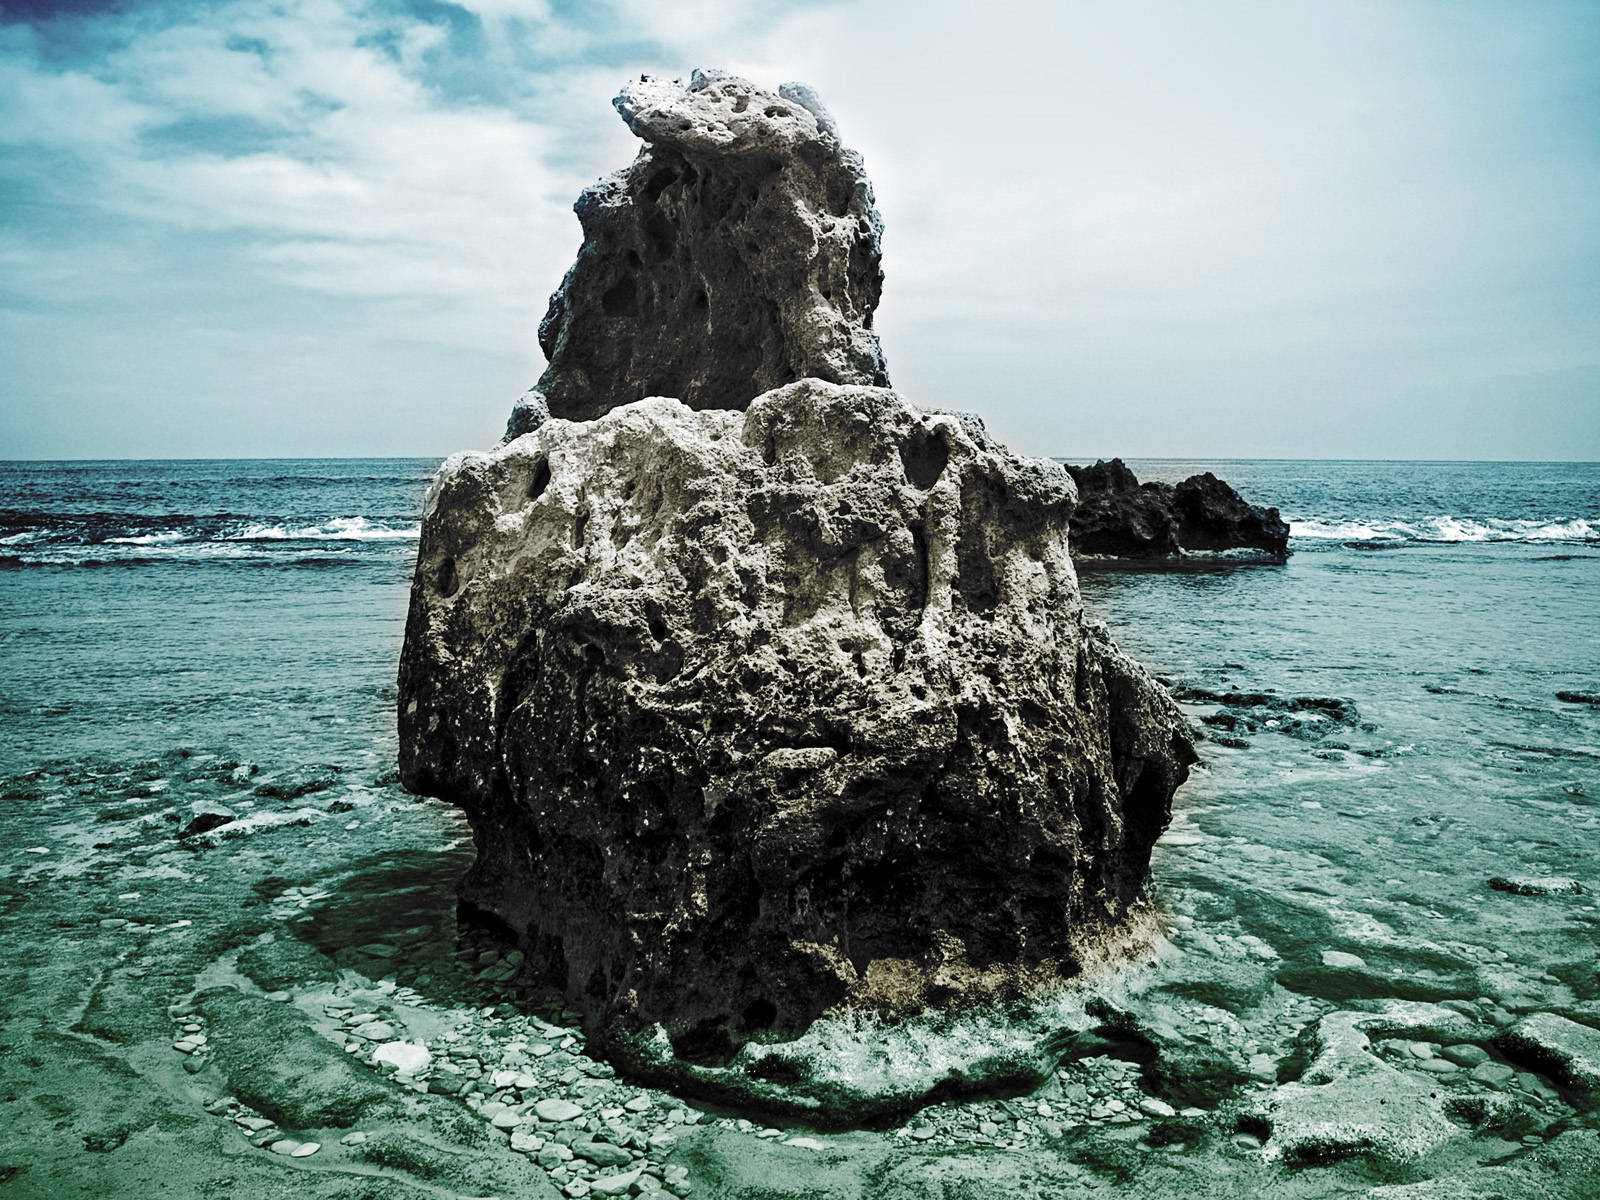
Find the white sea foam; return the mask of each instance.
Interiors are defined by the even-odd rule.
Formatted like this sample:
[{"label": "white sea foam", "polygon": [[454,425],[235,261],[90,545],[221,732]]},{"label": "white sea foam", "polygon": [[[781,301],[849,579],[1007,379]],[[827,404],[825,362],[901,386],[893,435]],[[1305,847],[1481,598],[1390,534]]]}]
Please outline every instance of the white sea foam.
[{"label": "white sea foam", "polygon": [[166,532],[132,536],[108,538],[104,540],[108,544],[122,544],[147,546],[180,541],[193,536],[179,531],[166,531]]},{"label": "white sea foam", "polygon": [[1474,519],[1439,515],[1408,519],[1328,520],[1315,518],[1290,522],[1291,537],[1310,540],[1458,543],[1523,542],[1584,543],[1600,540],[1600,522],[1579,518],[1553,522],[1513,519]]},{"label": "white sea foam", "polygon": [[420,534],[420,526],[414,525],[401,528],[395,528],[374,524],[362,516],[334,518],[322,524],[295,528],[278,525],[249,524],[218,539],[230,541],[324,540],[336,541],[359,541],[416,539]]}]

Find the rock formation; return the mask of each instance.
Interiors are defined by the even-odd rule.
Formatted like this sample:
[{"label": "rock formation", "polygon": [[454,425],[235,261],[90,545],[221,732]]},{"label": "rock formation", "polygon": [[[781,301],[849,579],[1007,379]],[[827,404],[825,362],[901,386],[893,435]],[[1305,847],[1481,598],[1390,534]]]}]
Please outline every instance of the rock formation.
[{"label": "rock formation", "polygon": [[646,77],[626,87],[614,103],[631,130],[646,143],[631,166],[585,189],[575,206],[585,237],[576,261],[552,299],[538,333],[549,367],[512,418],[508,438],[531,429],[543,405],[556,417],[585,421],[647,396],[674,396],[695,409],[745,407],[756,395],[802,378],[886,386],[889,378],[872,324],[881,291],[880,220],[860,157],[841,145],[836,126],[809,87],[789,83],[776,96],[721,72],[695,72],[690,85]]},{"label": "rock formation", "polygon": [[[783,106],[739,80],[697,74],[694,85],[635,84],[618,104],[632,126],[654,140],[630,174],[601,186],[610,208],[586,199],[588,240],[557,301],[548,394],[554,417],[523,405],[530,429],[490,453],[451,457],[429,490],[400,674],[401,766],[406,787],[461,805],[473,825],[479,857],[460,888],[466,905],[517,937],[530,970],[612,1030],[662,1030],[679,1062],[718,1069],[739,1047],[793,1038],[831,1008],[903,1013],[1016,997],[1074,976],[1140,928],[1150,853],[1194,754],[1173,701],[1082,612],[1068,543],[1077,488],[1058,464],[1012,456],[972,417],[918,410],[889,389],[848,380],[882,378],[882,361],[864,323],[877,296],[876,227],[864,178],[807,92],[787,87]],[[676,249],[651,261],[639,242],[630,309],[608,318],[615,348],[600,339],[606,276],[670,198]],[[757,323],[709,339],[697,306],[680,301],[695,279],[764,294]],[[700,220],[724,179],[766,180],[714,222]]]},{"label": "rock formation", "polygon": [[1189,554],[1252,550],[1274,558],[1287,557],[1289,529],[1276,509],[1250,505],[1232,487],[1209,472],[1189,477],[1176,485],[1152,481],[1141,484],[1120,458],[1086,467],[1067,467],[1079,489],[1079,502],[1071,523],[1071,534],[1076,554],[1133,559],[1177,558]]}]

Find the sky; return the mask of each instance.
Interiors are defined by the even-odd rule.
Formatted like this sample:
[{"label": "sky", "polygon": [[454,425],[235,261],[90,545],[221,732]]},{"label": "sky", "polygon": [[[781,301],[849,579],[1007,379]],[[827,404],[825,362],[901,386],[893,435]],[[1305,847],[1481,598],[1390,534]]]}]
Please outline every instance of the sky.
[{"label": "sky", "polygon": [[438,455],[495,443],[513,401],[543,370],[536,325],[581,240],[570,203],[591,180],[627,164],[639,147],[609,103],[628,78],[722,67],[770,89],[790,79],[814,84],[867,164],[884,218],[886,287],[877,322],[895,387],[913,403],[977,411],[1016,451],[1073,457],[1600,459],[1600,3],[1595,0],[1094,0],[459,0],[0,0],[0,458]]}]

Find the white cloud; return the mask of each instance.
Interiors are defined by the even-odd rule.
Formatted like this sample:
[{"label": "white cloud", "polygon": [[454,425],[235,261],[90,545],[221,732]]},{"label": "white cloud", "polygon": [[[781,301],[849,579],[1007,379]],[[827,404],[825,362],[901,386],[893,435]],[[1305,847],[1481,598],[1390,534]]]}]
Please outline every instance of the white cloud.
[{"label": "white cloud", "polygon": [[1227,421],[1241,394],[1268,395],[1299,379],[1302,403],[1336,405],[1342,390],[1398,391],[1426,380],[1571,368],[1600,358],[1593,336],[1600,164],[1583,104],[1597,85],[1591,17],[1538,0],[1512,14],[1487,6],[1295,6],[1260,0],[1087,2],[888,0],[775,6],[755,0],[618,0],[559,11],[541,0],[463,0],[482,28],[464,31],[356,0],[234,0],[101,18],[113,49],[73,60],[12,29],[0,42],[0,172],[30,201],[5,214],[0,240],[9,296],[101,309],[117,295],[215,288],[286,321],[296,294],[348,302],[352,346],[340,369],[359,375],[373,343],[394,336],[487,355],[523,354],[536,369],[531,332],[579,241],[570,202],[593,177],[626,164],[637,146],[608,103],[627,77],[721,66],[770,87],[797,77],[817,86],[868,163],[887,223],[884,334],[896,379],[941,380],[958,357],[977,381],[1035,364],[1003,400],[1039,451],[1061,435],[1053,388],[1124,408],[1129,429],[1174,405]]}]

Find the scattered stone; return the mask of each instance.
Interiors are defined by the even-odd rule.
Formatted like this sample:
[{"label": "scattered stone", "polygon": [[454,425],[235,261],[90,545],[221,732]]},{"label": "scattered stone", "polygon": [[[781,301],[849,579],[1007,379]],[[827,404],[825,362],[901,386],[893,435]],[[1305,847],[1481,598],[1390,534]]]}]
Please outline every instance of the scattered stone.
[{"label": "scattered stone", "polygon": [[1499,891],[1522,896],[1538,896],[1567,894],[1580,895],[1585,893],[1585,888],[1576,880],[1567,878],[1522,876],[1498,877],[1488,879],[1488,886]]},{"label": "scattered stone", "polygon": [[590,1191],[602,1195],[610,1196],[627,1194],[643,1174],[642,1169],[636,1169],[625,1173],[599,1177],[589,1182]]},{"label": "scattered stone", "polygon": [[320,1143],[314,1142],[307,1142],[299,1145],[290,1152],[290,1156],[296,1158],[304,1158],[316,1154],[321,1148]]},{"label": "scattered stone", "polygon": [[210,801],[201,801],[189,805],[186,819],[181,821],[180,836],[187,837],[210,831],[232,822],[236,819],[236,813],[226,806]]},{"label": "scattered stone", "polygon": [[561,1123],[572,1121],[583,1115],[584,1110],[578,1105],[570,1101],[558,1098],[550,1098],[538,1101],[535,1105],[535,1111],[540,1120]]},{"label": "scattered stone", "polygon": [[1443,1047],[1439,1053],[1441,1058],[1467,1068],[1473,1068],[1489,1060],[1489,1053],[1481,1047],[1470,1043]]},{"label": "scattered stone", "polygon": [[1321,962],[1325,967],[1348,969],[1361,969],[1366,968],[1367,964],[1363,958],[1354,954],[1333,950],[1324,950],[1321,954]]},{"label": "scattered stone", "polygon": [[254,790],[254,794],[266,798],[291,800],[332,787],[338,782],[342,768],[332,765],[307,765],[290,769],[280,773],[269,781],[258,785]]},{"label": "scattered stone", "polygon": [[1486,1061],[1473,1068],[1470,1072],[1471,1079],[1486,1086],[1499,1090],[1508,1085],[1514,1076],[1514,1069],[1504,1064],[1491,1061]]},{"label": "scattered stone", "polygon": [[571,1148],[575,1156],[589,1161],[601,1167],[625,1166],[632,1161],[632,1155],[626,1150],[606,1142],[597,1141],[581,1142],[572,1143]]},{"label": "scattered stone", "polygon": [[357,1131],[346,1135],[340,1139],[341,1144],[349,1146],[358,1145],[366,1141],[368,1137],[368,1133],[361,1131]]},{"label": "scattered stone", "polygon": [[302,1143],[292,1139],[281,1139],[271,1143],[269,1149],[273,1153],[285,1156],[295,1156],[302,1147]]},{"label": "scattered stone", "polygon": [[392,1065],[398,1074],[409,1075],[416,1075],[427,1069],[432,1061],[432,1055],[425,1045],[401,1041],[383,1043],[375,1048],[373,1055],[374,1063]]}]

